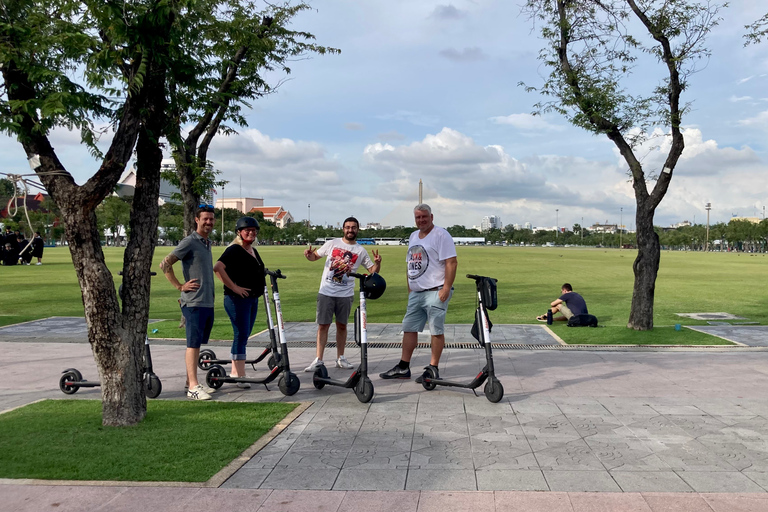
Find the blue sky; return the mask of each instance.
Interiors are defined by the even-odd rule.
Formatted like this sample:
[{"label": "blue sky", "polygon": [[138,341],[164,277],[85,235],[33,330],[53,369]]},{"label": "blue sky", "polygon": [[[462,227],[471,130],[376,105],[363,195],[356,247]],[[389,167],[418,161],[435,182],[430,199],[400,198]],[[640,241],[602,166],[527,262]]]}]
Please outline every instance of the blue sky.
[{"label": "blue sky", "polygon": [[[310,208],[312,223],[335,224],[352,214],[363,222],[412,225],[412,206],[416,203],[419,178],[424,181],[424,198],[433,208],[437,225],[479,225],[483,215],[499,215],[503,222],[544,226],[623,222],[628,229],[634,229],[634,196],[623,162],[608,138],[587,134],[554,114],[534,118],[530,114],[539,97],[524,90],[518,82],[539,86],[548,71],[536,58],[542,42],[517,3],[495,0],[418,2],[394,0],[324,0],[311,2],[315,10],[299,15],[292,28],[315,33],[318,43],[342,49],[341,55],[312,57],[292,63],[291,77],[274,94],[257,101],[248,117],[251,126],[236,136],[217,137],[208,156],[229,182],[222,193],[226,197],[263,197],[266,205],[283,205],[298,220],[306,218]],[[687,146],[656,216],[656,225],[668,225],[684,220],[705,222],[704,203],[712,202],[711,222],[726,221],[733,215],[761,216],[768,199],[768,44],[743,48],[744,25],[758,19],[767,9],[747,0],[735,0],[722,13],[723,20],[708,38],[713,57],[691,79],[683,100],[694,103],[684,122]],[[81,183],[98,167],[81,148],[75,135],[59,131],[52,137],[63,163]],[[0,155],[6,173],[28,170],[22,148],[10,138],[0,138]],[[659,170],[665,156],[662,138],[642,150],[647,171]],[[653,64],[630,76],[628,83],[637,88],[653,82]]]}]

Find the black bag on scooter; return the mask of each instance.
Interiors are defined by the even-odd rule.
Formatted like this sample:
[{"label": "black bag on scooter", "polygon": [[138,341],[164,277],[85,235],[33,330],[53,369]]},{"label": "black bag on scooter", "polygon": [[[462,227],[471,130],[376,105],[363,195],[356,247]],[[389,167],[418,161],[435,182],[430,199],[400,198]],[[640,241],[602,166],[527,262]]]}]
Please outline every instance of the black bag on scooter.
[{"label": "black bag on scooter", "polygon": [[494,310],[498,307],[497,296],[497,280],[489,277],[483,277],[480,286],[480,292],[483,304],[488,310]]},{"label": "black bag on scooter", "polygon": [[[483,340],[481,324],[482,321],[480,311],[476,309],[475,314],[475,320],[471,329],[471,334],[480,344],[483,348],[485,345],[485,341]],[[493,325],[486,311],[485,312],[485,316],[488,321],[489,328],[489,332],[491,332]],[[494,289],[495,291],[495,284]]]}]

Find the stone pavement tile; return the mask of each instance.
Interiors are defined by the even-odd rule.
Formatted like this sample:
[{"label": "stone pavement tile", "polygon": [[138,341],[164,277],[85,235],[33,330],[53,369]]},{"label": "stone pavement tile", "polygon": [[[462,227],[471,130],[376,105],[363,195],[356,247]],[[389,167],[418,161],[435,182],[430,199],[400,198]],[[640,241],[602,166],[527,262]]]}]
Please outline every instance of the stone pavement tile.
[{"label": "stone pavement tile", "polygon": [[741,473],[743,474],[767,491],[768,491],[768,473],[764,472],[750,471],[745,471]]},{"label": "stone pavement tile", "polygon": [[480,415],[473,413],[467,413],[466,418],[468,425],[470,434],[474,436],[485,433],[499,433],[507,435],[524,435],[516,416],[511,411],[507,414],[495,414],[497,415],[485,414]]},{"label": "stone pavement tile", "polygon": [[649,405],[661,415],[669,416],[690,415],[701,416],[704,412],[692,405],[667,405],[651,402]]},{"label": "stone pavement tile", "polygon": [[323,470],[322,469],[334,470],[342,468],[350,449],[350,448],[337,449],[331,448],[321,450],[319,449],[299,449],[292,448],[284,456],[276,466],[276,468],[285,469],[294,468]]},{"label": "stone pavement tile", "polygon": [[494,512],[572,512],[573,508],[568,494],[564,492],[514,492],[498,491],[494,493],[496,507]]},{"label": "stone pavement tile", "polygon": [[540,470],[525,470],[492,469],[490,470],[480,470],[476,471],[476,476],[478,489],[482,491],[494,491],[498,490],[513,491],[548,491],[549,488]]},{"label": "stone pavement tile", "polygon": [[239,470],[222,484],[221,488],[236,489],[258,489],[272,471],[272,468],[257,469],[247,468],[244,467]]},{"label": "stone pavement tile", "polygon": [[343,469],[348,470],[353,469],[358,471],[379,470],[394,470],[398,469],[407,470],[409,466],[410,454],[410,449],[394,451],[385,447],[370,446],[368,447],[353,447],[344,462]]},{"label": "stone pavement tile", "polygon": [[571,424],[582,437],[597,435],[621,435],[627,437],[635,437],[633,432],[624,425],[620,420],[609,414],[597,415],[584,415],[568,414],[567,417]]},{"label": "stone pavement tile", "polygon": [[619,512],[651,512],[651,508],[639,493],[596,493],[588,492],[586,493],[571,493],[569,496],[574,512]]},{"label": "stone pavement tile", "polygon": [[555,398],[553,400],[558,406],[563,414],[570,417],[571,415],[578,416],[611,416],[610,412],[598,401],[596,399],[575,401],[562,398]]},{"label": "stone pavement tile", "polygon": [[542,470],[551,491],[577,492],[621,492],[620,488],[607,471],[562,471]]},{"label": "stone pavement tile", "polygon": [[278,468],[274,469],[261,485],[261,489],[292,489],[315,490],[330,490],[339,474],[340,470],[331,468],[322,469],[318,468],[290,467],[291,468]]},{"label": "stone pavement tile", "polygon": [[705,413],[714,416],[749,416],[753,415],[748,409],[736,403],[731,399],[711,399],[704,401],[694,401],[692,404]]},{"label": "stone pavement tile", "polygon": [[658,414],[648,403],[648,399],[644,398],[622,397],[623,398],[604,397],[600,397],[596,399],[605,407],[608,412],[617,417],[626,416],[632,417],[651,416],[657,416]]},{"label": "stone pavement tile", "polygon": [[736,469],[740,471],[744,470],[749,471],[763,472],[768,471],[768,442],[764,441],[745,441],[729,436],[723,436],[712,435],[708,436],[703,436],[698,439],[701,444],[726,461]]},{"label": "stone pavement tile", "polygon": [[416,512],[419,503],[420,493],[417,491],[347,491],[337,512],[390,512],[394,510],[398,512]]},{"label": "stone pavement tile", "polygon": [[305,433],[297,438],[288,450],[301,450],[305,451],[318,450],[327,450],[331,449],[338,450],[348,450],[354,442],[355,438],[353,435],[334,433]]},{"label": "stone pavement tile", "polygon": [[702,496],[709,506],[716,512],[765,512],[768,508],[768,495],[742,494],[737,494],[730,493],[726,494],[706,494]]},{"label": "stone pavement tile", "polygon": [[551,415],[537,414],[519,414],[518,419],[526,436],[534,436],[538,438],[553,437],[563,438],[566,437],[577,439],[581,437],[578,432],[572,425],[566,416],[562,414]]},{"label": "stone pavement tile", "polygon": [[646,471],[610,471],[611,475],[624,492],[692,492],[691,487],[678,475],[672,471],[658,471],[654,472]]},{"label": "stone pavement tile", "polygon": [[406,484],[406,490],[435,490],[458,491],[472,491],[477,490],[475,471],[471,469],[409,469]]},{"label": "stone pavement tile", "polygon": [[346,493],[338,491],[327,491],[323,492],[313,491],[283,490],[274,490],[264,502],[259,512],[333,512],[337,511]]},{"label": "stone pavement tile", "polygon": [[594,435],[583,439],[606,469],[621,471],[649,471],[670,470],[669,466],[665,463],[640,440],[635,438],[626,438],[618,436],[608,436]]},{"label": "stone pavement tile", "polygon": [[676,425],[681,428],[692,437],[697,438],[706,435],[716,435],[721,434],[722,430],[728,427],[727,424],[714,417],[707,415],[668,415],[667,417]]},{"label": "stone pavement tile", "polygon": [[714,493],[723,492],[746,493],[765,493],[765,490],[740,472],[716,472],[694,471],[677,471],[678,475],[695,491],[701,493]]},{"label": "stone pavement tile", "polygon": [[733,434],[743,440],[760,440],[768,438],[768,419],[761,416],[757,416],[747,420],[736,423],[722,429],[721,432],[725,434]]},{"label": "stone pavement tile", "polygon": [[453,433],[464,436],[469,435],[466,415],[463,413],[460,414],[442,415],[418,415],[416,421],[413,431],[415,435],[423,435],[435,433]]},{"label": "stone pavement tile", "polygon": [[183,512],[189,507],[189,497],[192,492],[189,488],[154,488],[151,492],[141,487],[130,487],[107,502],[92,509],[94,511],[125,512],[135,512],[139,510],[161,510],[171,512]]},{"label": "stone pavement tile", "polygon": [[472,455],[475,469],[491,470],[518,469],[538,469],[538,463],[530,448],[529,444],[525,441],[519,441],[479,442],[473,439],[472,442]]},{"label": "stone pavement tile", "polygon": [[342,469],[333,487],[334,490],[398,491],[405,489],[406,478],[408,472],[407,467],[402,469],[375,469],[359,468],[355,467],[350,469]]},{"label": "stone pavement tile", "polygon": [[643,497],[653,512],[712,512],[712,509],[702,496],[695,494],[686,495],[675,493],[657,493],[642,493]]},{"label": "stone pavement tile", "polygon": [[464,407],[467,414],[475,416],[493,416],[506,417],[508,414],[514,416],[514,412],[509,402],[503,401],[494,404],[485,399],[481,400],[477,400],[475,396],[466,397],[464,401]]},{"label": "stone pavement tile", "polygon": [[565,440],[558,438],[546,438],[542,439],[529,439],[534,454],[539,465],[542,469],[561,470],[606,470],[603,465],[592,450],[583,439]]},{"label": "stone pavement tile", "polygon": [[527,398],[515,401],[514,399],[510,401],[513,411],[517,414],[529,414],[552,415],[562,414],[558,406],[550,399],[543,399],[536,397],[538,398]]},{"label": "stone pavement tile", "polygon": [[271,469],[276,467],[286,452],[286,449],[282,449],[268,446],[258,452],[244,465],[242,469]]},{"label": "stone pavement tile", "polygon": [[729,472],[737,469],[697,440],[691,440],[683,443],[671,442],[653,439],[643,439],[644,444],[673,470],[680,471]]},{"label": "stone pavement tile", "polygon": [[410,451],[413,444],[413,436],[406,437],[395,435],[371,435],[362,433],[355,437],[352,445],[352,449],[364,449],[373,447],[385,449],[392,451]]},{"label": "stone pavement tile", "polygon": [[272,491],[270,490],[207,488],[202,488],[193,494],[187,504],[186,511],[193,510],[236,510],[239,512],[256,512],[268,497]]},{"label": "stone pavement tile", "polygon": [[426,491],[421,493],[419,503],[418,512],[463,512],[469,510],[480,510],[489,511],[494,509],[495,495],[491,492],[436,492]]},{"label": "stone pavement tile", "polygon": [[690,439],[693,437],[676,425],[669,419],[664,416],[659,415],[655,416],[623,417],[620,418],[631,431],[639,438],[646,438],[676,440]]}]

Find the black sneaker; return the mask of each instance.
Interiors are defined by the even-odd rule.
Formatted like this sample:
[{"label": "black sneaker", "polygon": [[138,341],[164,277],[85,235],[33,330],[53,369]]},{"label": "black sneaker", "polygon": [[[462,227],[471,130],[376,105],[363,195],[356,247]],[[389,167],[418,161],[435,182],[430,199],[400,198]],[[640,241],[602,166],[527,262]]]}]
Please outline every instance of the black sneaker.
[{"label": "black sneaker", "polygon": [[427,368],[431,367],[434,371],[435,375],[435,379],[433,380],[440,380],[438,368],[431,365],[427,366],[429,367],[425,367],[425,372],[414,380],[417,384],[421,384],[426,373]]},{"label": "black sneaker", "polygon": [[411,379],[411,373],[410,368],[402,369],[398,365],[386,372],[378,374],[381,379]]}]

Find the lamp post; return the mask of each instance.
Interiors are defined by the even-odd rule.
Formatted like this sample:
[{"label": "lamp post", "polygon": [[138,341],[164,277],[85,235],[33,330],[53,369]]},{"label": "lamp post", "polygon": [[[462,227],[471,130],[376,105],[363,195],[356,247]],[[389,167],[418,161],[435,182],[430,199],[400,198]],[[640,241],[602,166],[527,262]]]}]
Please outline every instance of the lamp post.
[{"label": "lamp post", "polygon": [[311,208],[311,204],[308,204],[308,215],[307,226],[309,230],[311,226],[311,218],[310,214]]},{"label": "lamp post", "polygon": [[623,207],[621,207],[620,210],[620,223],[619,227],[620,233],[620,247],[618,248],[622,249],[623,245]]},{"label": "lamp post", "polygon": [[707,216],[706,237],[705,252],[709,252],[709,231],[711,203],[709,203],[709,202],[705,204],[705,208],[707,212]]},{"label": "lamp post", "polygon": [[583,216],[581,217],[580,232],[582,243],[583,245],[583,222],[584,224]]},{"label": "lamp post", "polygon": [[559,209],[556,209],[556,238],[558,237],[559,225]]}]

